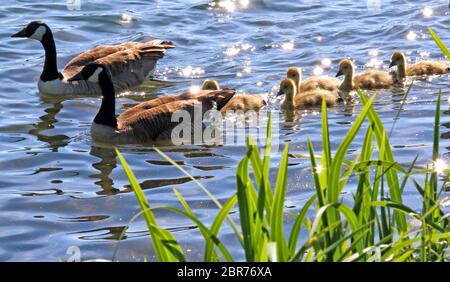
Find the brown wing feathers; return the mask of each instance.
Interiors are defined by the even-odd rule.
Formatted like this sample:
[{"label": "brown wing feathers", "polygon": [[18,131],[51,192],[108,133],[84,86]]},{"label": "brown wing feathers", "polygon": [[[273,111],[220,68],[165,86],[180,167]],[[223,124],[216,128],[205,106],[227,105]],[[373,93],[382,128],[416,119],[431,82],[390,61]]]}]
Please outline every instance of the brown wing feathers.
[{"label": "brown wing feathers", "polygon": [[[140,84],[154,66],[157,60],[163,57],[167,49],[176,47],[171,42],[162,40],[153,40],[144,43],[134,42],[127,42],[117,45],[104,45],[98,46],[91,50],[81,54],[70,61],[63,70],[64,77],[71,77],[80,71],[86,65],[92,63],[98,63],[107,66],[113,77],[116,89],[120,89]],[[129,73],[124,74],[124,71]]]},{"label": "brown wing feathers", "polygon": [[173,128],[177,123],[171,122],[172,114],[179,110],[184,110],[189,112],[193,118],[194,107],[202,105],[202,114],[213,108],[215,101],[218,104],[224,104],[234,96],[235,91],[230,89],[224,89],[213,91],[208,90],[197,93],[192,93],[188,92],[178,95],[165,96],[148,101],[137,105],[122,114],[118,118],[118,130],[124,133],[132,134],[136,140],[143,141],[156,138],[165,131]]},{"label": "brown wing feathers", "polygon": [[[139,112],[125,120],[120,115],[118,119],[119,129],[118,127],[119,132],[128,133],[133,135],[135,139],[141,142],[144,142],[148,140],[154,140],[158,138],[158,136],[177,125],[177,122],[172,122],[171,119],[174,112],[181,110],[188,111],[192,116],[195,106],[200,106],[202,103],[194,99],[190,99],[192,100],[177,101],[169,103],[143,111]],[[203,107],[202,111],[208,110],[208,108]]]},{"label": "brown wing feathers", "polygon": [[185,100],[195,99],[199,101],[211,100],[217,102],[217,107],[219,111],[228,101],[235,94],[235,90],[229,89],[224,89],[222,90],[203,90],[197,93],[186,92],[178,95],[172,95],[164,96],[141,103],[129,109],[121,115],[124,118],[129,118],[144,110],[146,110],[163,105],[168,103]]}]

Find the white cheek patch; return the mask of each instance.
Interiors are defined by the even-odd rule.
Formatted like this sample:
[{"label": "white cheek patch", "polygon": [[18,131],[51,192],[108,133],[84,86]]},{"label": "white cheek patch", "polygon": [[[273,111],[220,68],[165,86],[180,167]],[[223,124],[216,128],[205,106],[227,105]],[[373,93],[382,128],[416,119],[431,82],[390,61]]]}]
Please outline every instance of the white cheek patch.
[{"label": "white cheek patch", "polygon": [[93,74],[88,78],[88,81],[95,83],[98,83],[99,79],[99,75],[102,71],[102,69],[101,68],[97,68]]},{"label": "white cheek patch", "polygon": [[44,34],[45,36],[46,31],[46,27],[42,26],[39,26],[35,31],[30,37],[31,38],[35,39],[39,41],[42,41]]}]

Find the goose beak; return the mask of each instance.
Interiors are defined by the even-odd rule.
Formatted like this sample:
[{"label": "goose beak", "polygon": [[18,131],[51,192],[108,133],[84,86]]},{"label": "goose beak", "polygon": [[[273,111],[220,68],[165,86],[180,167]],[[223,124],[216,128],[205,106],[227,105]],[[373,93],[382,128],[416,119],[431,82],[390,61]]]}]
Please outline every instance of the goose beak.
[{"label": "goose beak", "polygon": [[393,61],[391,61],[389,67],[390,68],[394,66],[395,65]]},{"label": "goose beak", "polygon": [[276,96],[278,96],[276,97],[286,94],[284,92],[280,90],[277,94]]},{"label": "goose beak", "polygon": [[85,80],[83,76],[82,77],[81,73],[79,73],[77,74],[72,77],[66,80],[69,82],[77,81],[81,80]]},{"label": "goose beak", "polygon": [[22,38],[27,37],[26,33],[24,29],[22,29],[22,30],[10,36],[13,38]]},{"label": "goose beak", "polygon": [[336,77],[342,76],[343,74],[343,73],[340,69],[336,75]]}]

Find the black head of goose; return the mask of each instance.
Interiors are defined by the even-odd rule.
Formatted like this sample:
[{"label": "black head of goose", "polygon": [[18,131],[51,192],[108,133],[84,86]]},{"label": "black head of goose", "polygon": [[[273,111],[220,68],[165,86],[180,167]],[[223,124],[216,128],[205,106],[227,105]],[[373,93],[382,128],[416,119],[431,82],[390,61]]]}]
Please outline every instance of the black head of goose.
[{"label": "black head of goose", "polygon": [[38,85],[40,92],[48,94],[100,94],[101,90],[98,84],[91,83],[87,81],[79,81],[71,84],[67,79],[80,72],[83,67],[92,63],[102,64],[110,70],[116,91],[121,91],[140,84],[153,72],[157,61],[164,56],[166,49],[175,47],[172,43],[167,41],[154,39],[144,43],[136,42],[127,42],[116,45],[102,45],[81,54],[72,59],[64,68],[60,73],[57,67],[57,53],[53,34],[49,26],[43,22],[39,21],[32,21],[24,28],[10,37],[29,38],[37,40],[41,43],[45,51],[45,60],[44,67]]},{"label": "black head of goose", "polygon": [[43,71],[39,79],[44,82],[55,80],[59,80],[63,79],[63,75],[58,71],[57,66],[57,57],[56,48],[54,40],[52,31],[44,22],[38,21],[32,21],[24,28],[20,31],[12,35],[11,37],[24,38],[29,38],[34,39],[40,42],[44,48],[45,52],[45,61]]},{"label": "black head of goose", "polygon": [[[213,109],[217,104],[218,110],[226,104],[234,95],[235,91],[231,89],[227,89],[215,91],[201,91],[198,93],[184,93],[180,95],[174,95],[158,98],[139,104],[116,117],[115,112],[115,93],[109,69],[105,66],[100,64],[89,64],[83,68],[81,72],[68,79],[70,81],[76,81],[85,80],[99,85],[102,92],[102,100],[100,108],[95,118],[91,128],[91,134],[93,139],[98,141],[110,143],[141,143],[170,138],[172,129],[179,123],[172,121],[172,115],[178,111],[186,111],[192,117],[197,109],[201,110],[202,117],[206,111]],[[193,120],[194,127],[196,122]]]}]

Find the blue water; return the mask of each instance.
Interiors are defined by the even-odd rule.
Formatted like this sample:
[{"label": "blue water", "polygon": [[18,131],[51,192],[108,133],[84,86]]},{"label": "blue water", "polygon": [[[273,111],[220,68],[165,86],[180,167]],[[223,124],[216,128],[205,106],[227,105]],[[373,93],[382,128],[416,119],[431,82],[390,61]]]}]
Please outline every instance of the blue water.
[{"label": "blue water", "polygon": [[[404,50],[412,62],[422,59],[443,60],[442,54],[426,32],[431,27],[450,45],[448,1],[346,1],[302,0],[194,1],[190,0],[154,1],[135,0],[129,1],[81,0],[79,8],[60,1],[5,1],[0,8],[0,160],[0,261],[64,261],[71,258],[73,248],[81,250],[81,260],[98,259],[111,259],[120,234],[139,208],[113,150],[91,143],[89,128],[99,106],[99,99],[94,97],[64,99],[44,96],[38,92],[36,83],[43,65],[43,51],[36,41],[12,39],[8,37],[32,20],[44,20],[53,30],[59,54],[60,69],[74,56],[97,45],[117,43],[154,37],[171,40],[177,45],[158,65],[154,79],[121,96],[117,103],[121,111],[134,103],[155,97],[179,92],[200,84],[206,78],[217,78],[223,86],[253,93],[273,93],[288,67],[294,65],[302,67],[304,76],[319,74],[334,76],[340,59],[351,56],[360,71],[367,67],[387,69],[392,51]],[[450,121],[448,75],[429,80],[417,81],[397,118],[403,89],[379,92],[376,101],[376,109],[389,130],[396,119],[391,140],[396,158],[403,164],[409,164],[418,153],[418,164],[423,165],[431,160],[433,123],[437,92],[443,91],[441,139],[441,158],[447,160],[449,156]],[[172,188],[177,188],[203,222],[210,223],[217,210],[207,196],[181,172],[166,163],[150,146],[122,146],[121,150],[138,177],[152,206],[179,205]],[[164,147],[164,151],[201,182],[222,202],[235,193],[235,169],[244,151],[243,143],[216,147],[198,146]],[[299,113],[293,121],[286,122],[281,114],[278,134],[283,143],[289,143],[291,154],[306,154],[306,139],[308,135],[318,147],[320,140],[320,115],[315,110]],[[159,223],[173,231],[190,260],[202,260],[203,239],[190,221],[158,208],[156,215]],[[290,158],[286,211],[296,212],[314,191],[307,159]],[[121,241],[117,258],[121,261],[141,261],[145,258],[152,260],[154,255],[144,222],[140,219],[132,224]],[[349,106],[340,105],[329,112],[333,148],[339,144],[360,109],[360,104]],[[244,259],[231,230],[227,225],[220,235],[236,259]],[[407,187],[405,200],[415,208],[420,208],[419,198],[413,187]],[[274,152],[271,172],[275,177],[280,154]],[[346,191],[345,198],[351,199],[350,191]],[[358,137],[354,149],[362,141]]]}]

